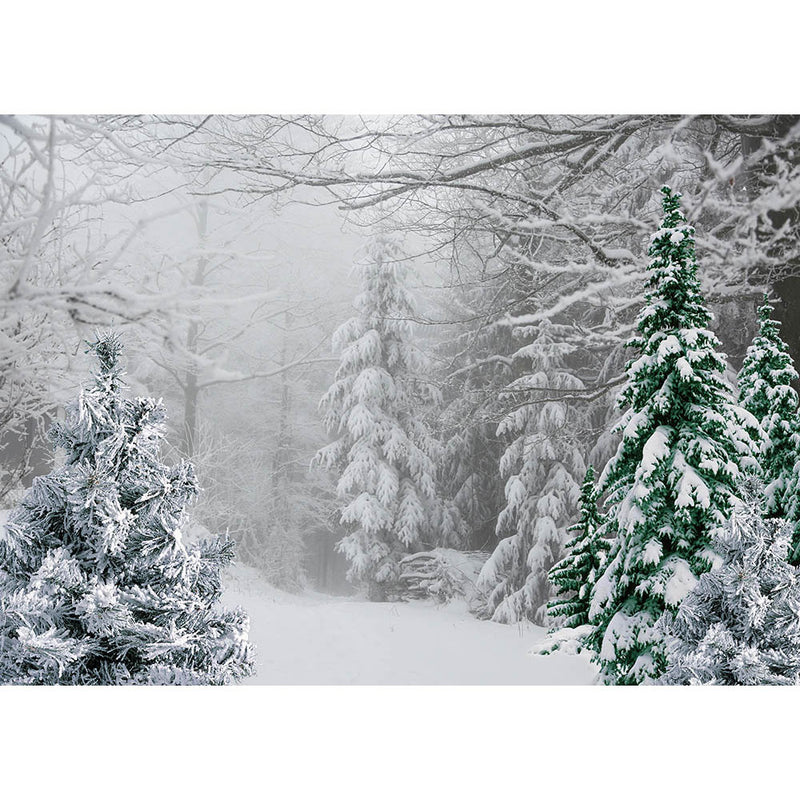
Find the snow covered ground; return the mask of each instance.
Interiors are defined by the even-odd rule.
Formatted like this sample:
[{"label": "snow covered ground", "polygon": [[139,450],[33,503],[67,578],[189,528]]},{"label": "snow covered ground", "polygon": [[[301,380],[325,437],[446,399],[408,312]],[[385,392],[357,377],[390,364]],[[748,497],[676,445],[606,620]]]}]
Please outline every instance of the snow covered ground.
[{"label": "snow covered ground", "polygon": [[225,605],[242,604],[251,615],[250,639],[257,645],[256,674],[245,682],[252,684],[363,684],[370,685],[591,684],[596,670],[583,656],[530,656],[529,651],[542,640],[546,630],[532,625],[510,626],[474,619],[459,602],[444,606],[422,600],[405,603],[372,603],[355,598],[336,597],[310,592],[297,596],[276,590],[260,580],[255,572],[239,565],[226,576]]},{"label": "snow covered ground", "polygon": [[[253,684],[346,685],[458,685],[591,684],[597,671],[584,656],[533,656],[529,653],[544,637],[545,629],[531,625],[508,626],[474,619],[461,602],[440,606],[429,600],[404,603],[372,603],[356,598],[331,596],[309,591],[298,596],[277,590],[263,581],[256,571],[239,564],[225,575],[225,605],[242,605],[251,617],[250,639],[257,645],[256,673],[245,682]],[[9,513],[0,509],[0,527]]]}]

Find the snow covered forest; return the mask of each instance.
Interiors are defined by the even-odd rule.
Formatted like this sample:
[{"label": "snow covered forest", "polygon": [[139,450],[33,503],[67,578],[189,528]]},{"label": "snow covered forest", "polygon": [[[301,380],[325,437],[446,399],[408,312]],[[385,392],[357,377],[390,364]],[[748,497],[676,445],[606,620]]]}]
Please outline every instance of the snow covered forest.
[{"label": "snow covered forest", "polygon": [[439,115],[0,116],[0,581],[0,682],[44,684],[369,683],[797,684],[800,679],[800,431],[797,361],[800,356],[800,117],[785,115]]}]

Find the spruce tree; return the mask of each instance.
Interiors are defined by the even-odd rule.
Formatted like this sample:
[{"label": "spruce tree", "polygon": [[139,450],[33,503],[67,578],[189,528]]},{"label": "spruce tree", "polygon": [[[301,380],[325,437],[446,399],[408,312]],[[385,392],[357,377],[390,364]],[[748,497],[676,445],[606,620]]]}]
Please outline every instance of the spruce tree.
[{"label": "spruce tree", "polygon": [[585,468],[576,434],[578,429],[574,408],[561,398],[567,392],[584,389],[583,384],[565,365],[566,356],[575,350],[566,327],[545,320],[536,327],[534,339],[516,352],[515,361],[525,365],[526,372],[504,390],[516,407],[505,416],[498,427],[499,435],[512,438],[500,462],[501,474],[507,478],[505,489],[506,503],[497,520],[496,533],[501,540],[479,574],[477,587],[487,598],[483,614],[496,622],[515,623],[526,618],[537,624],[546,624],[548,601],[553,591],[547,573],[563,556],[567,528],[577,509],[580,492],[578,480]]},{"label": "spruce tree", "polygon": [[247,616],[242,609],[224,610],[218,603],[221,594],[220,571],[233,558],[232,543],[223,537],[192,545],[183,539],[187,504],[198,490],[192,465],[184,461],[171,468],[160,461],[159,448],[165,432],[163,404],[150,398],[126,398],[118,337],[110,332],[89,345],[99,362],[99,373],[50,433],[55,444],[66,452],[64,464],[36,481],[8,521],[6,536],[0,543],[0,594],[0,682],[16,684],[227,684],[252,672]]},{"label": "spruce tree", "polygon": [[334,381],[322,400],[326,426],[336,439],[318,452],[314,462],[339,473],[337,492],[342,503],[341,522],[350,530],[337,545],[350,562],[349,580],[366,585],[370,599],[385,600],[388,587],[398,579],[400,558],[420,547],[435,506],[436,445],[423,420],[423,411],[430,398],[419,376],[425,363],[413,340],[413,301],[406,284],[408,272],[400,245],[388,234],[379,234],[367,247],[367,258],[360,266],[362,289],[354,303],[358,313],[334,333],[334,349],[342,353]]},{"label": "spruce tree", "polygon": [[800,582],[797,571],[786,561],[793,527],[781,519],[764,519],[764,496],[752,490],[744,503],[736,508],[724,531],[715,540],[715,549],[721,554],[722,564],[711,572],[704,574],[682,602],[674,620],[666,624],[668,669],[659,682],[669,684],[690,684],[795,685],[800,678]]},{"label": "spruce tree", "polygon": [[778,517],[788,519],[794,523],[794,534],[790,558],[796,565],[800,543],[800,507],[797,497],[797,481],[794,469],[800,458],[800,422],[798,418],[798,396],[791,384],[799,379],[788,348],[780,336],[780,322],[771,318],[773,309],[766,296],[758,311],[759,329],[747,351],[738,379],[740,404],[759,421],[762,435],[758,459],[764,484],[765,511],[768,517]]},{"label": "spruce tree", "polygon": [[718,560],[712,546],[712,535],[727,522],[744,469],[758,468],[754,456],[757,421],[734,401],[733,391],[724,378],[726,363],[716,336],[707,328],[712,320],[702,298],[694,249],[694,231],[680,209],[680,194],[662,188],[664,220],[649,244],[650,261],[645,304],[637,319],[637,333],[627,344],[639,353],[626,364],[627,382],[618,400],[626,410],[617,428],[623,437],[600,477],[598,490],[606,496],[607,519],[599,533],[615,540],[605,566],[595,585],[590,606],[590,623],[596,626],[590,642],[601,668],[601,679],[606,683],[635,684],[659,678],[665,667],[663,640],[657,628],[664,613],[676,608],[700,576]]},{"label": "spruce tree", "polygon": [[[488,289],[480,280],[477,284],[457,285],[447,294],[447,307],[442,309],[443,316],[450,314],[465,321],[448,326],[448,338],[438,347],[437,358],[445,367],[442,374],[443,405],[440,417],[442,448],[440,463],[440,487],[455,508],[450,514],[459,518],[448,530],[443,527],[440,541],[445,547],[481,549],[494,540],[496,520],[505,503],[503,478],[497,467],[507,444],[497,435],[498,404],[502,391],[514,378],[511,356],[519,347],[510,326],[497,324],[502,315],[499,311],[487,311],[485,306]],[[505,294],[492,287],[492,294],[501,309],[505,309]]]},{"label": "spruce tree", "polygon": [[558,622],[562,628],[577,628],[588,624],[590,594],[610,547],[610,541],[597,536],[603,520],[597,508],[598,498],[595,482],[594,468],[590,465],[581,488],[579,521],[567,529],[575,535],[566,545],[566,556],[550,569],[549,578],[556,590],[556,595],[548,605],[548,614]]}]

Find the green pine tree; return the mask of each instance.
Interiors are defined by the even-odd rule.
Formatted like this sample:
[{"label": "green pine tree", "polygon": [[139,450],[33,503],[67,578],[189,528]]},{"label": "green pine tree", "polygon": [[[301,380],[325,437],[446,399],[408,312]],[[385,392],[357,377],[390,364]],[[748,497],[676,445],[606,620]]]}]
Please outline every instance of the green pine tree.
[{"label": "green pine tree", "polygon": [[648,252],[651,257],[645,304],[637,320],[637,334],[627,344],[639,353],[626,366],[628,381],[618,400],[626,410],[618,426],[623,439],[600,477],[598,491],[606,495],[607,519],[600,531],[615,540],[592,595],[589,619],[595,628],[590,640],[605,683],[635,684],[657,679],[667,665],[659,622],[666,612],[676,609],[698,578],[719,560],[711,545],[713,535],[727,521],[744,469],[758,469],[754,456],[757,421],[734,401],[733,391],[724,378],[726,363],[716,336],[708,328],[711,318],[702,298],[695,257],[694,232],[680,209],[680,195],[663,187],[663,225],[654,235]]},{"label": "green pine tree", "polygon": [[38,479],[8,521],[6,535],[0,542],[0,684],[223,684],[237,681],[252,671],[247,616],[241,608],[229,611],[220,606],[220,571],[233,557],[231,541],[221,536],[198,544],[184,540],[185,506],[198,492],[192,464],[184,461],[170,468],[160,460],[159,448],[165,432],[163,404],[150,398],[127,399],[119,359],[121,346],[116,336],[108,333],[89,346],[100,362],[99,373],[52,431],[53,442],[66,452],[65,464]]},{"label": "green pine tree", "polygon": [[595,475],[593,467],[589,466],[581,488],[580,507],[580,520],[567,529],[575,535],[566,545],[567,555],[549,570],[549,580],[556,588],[556,595],[548,605],[548,615],[562,621],[561,628],[575,628],[588,624],[590,594],[598,573],[605,561],[610,545],[609,541],[597,535],[603,520],[597,508],[598,497],[595,485]]},{"label": "green pine tree", "polygon": [[765,513],[768,518],[784,518],[793,523],[794,533],[790,557],[793,564],[797,564],[800,545],[800,506],[797,499],[797,479],[794,473],[795,466],[800,459],[800,422],[798,418],[798,395],[791,384],[799,379],[786,344],[780,337],[780,323],[771,316],[773,309],[765,294],[763,304],[758,308],[759,329],[747,351],[738,379],[740,404],[759,421],[762,434],[759,459],[764,487]]}]

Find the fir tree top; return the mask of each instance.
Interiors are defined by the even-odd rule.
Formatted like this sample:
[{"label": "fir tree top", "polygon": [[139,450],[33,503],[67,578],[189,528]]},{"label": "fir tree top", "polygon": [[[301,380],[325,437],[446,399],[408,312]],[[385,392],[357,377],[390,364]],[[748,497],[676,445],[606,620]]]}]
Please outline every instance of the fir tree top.
[{"label": "fir tree top", "polygon": [[[719,341],[707,328],[712,318],[703,301],[695,256],[694,227],[688,224],[680,205],[681,195],[666,186],[662,188],[664,218],[661,226],[652,237],[648,252],[651,258],[643,308],[637,318],[637,333],[626,343],[627,347],[639,350],[641,355],[627,364],[626,369],[632,378],[620,396],[620,405],[630,405],[635,412],[652,400],[652,385],[646,377],[659,375],[679,389],[685,383],[690,390],[700,377],[696,372],[724,374],[725,368],[724,355],[717,352]],[[726,390],[721,378],[714,377],[715,389]]]},{"label": "fir tree top", "polygon": [[[648,253],[652,259],[649,265],[651,274],[646,284],[645,305],[637,321],[637,327],[642,337],[672,328],[705,327],[711,322],[711,315],[703,304],[695,254],[694,227],[688,224],[680,205],[681,194],[664,185],[661,190],[663,195],[662,206],[664,217],[661,227],[652,235]],[[638,338],[628,343],[632,346],[640,346]]]},{"label": "fir tree top", "polygon": [[799,379],[787,346],[780,335],[781,323],[772,317],[774,309],[765,293],[758,311],[759,329],[748,349],[738,377],[740,403],[761,422],[776,411],[776,406],[780,405],[786,413],[795,413],[798,406],[798,395],[790,385]]},{"label": "fir tree top", "polygon": [[121,374],[121,369],[119,361],[122,350],[122,345],[119,337],[115,332],[111,331],[104,334],[100,332],[96,333],[95,341],[87,344],[86,354],[93,351],[98,360],[101,375]]},{"label": "fir tree top", "polygon": [[[639,353],[625,365],[629,380],[617,399],[620,407],[627,409],[617,427],[624,435],[616,454],[607,464],[599,480],[599,492],[612,491],[619,477],[632,478],[631,469],[645,456],[648,466],[640,476],[646,478],[676,434],[690,438],[682,445],[696,447],[704,468],[725,483],[735,481],[739,474],[737,453],[756,466],[752,451],[758,428],[758,421],[735,404],[732,389],[725,379],[726,360],[716,335],[707,327],[712,318],[703,301],[695,256],[694,231],[680,208],[681,194],[664,185],[662,191],[663,223],[652,238],[648,252],[651,257],[644,305],[637,319],[637,333],[625,344]],[[645,431],[649,437],[648,448],[643,449]],[[715,442],[720,436],[726,441],[725,447]]]}]

